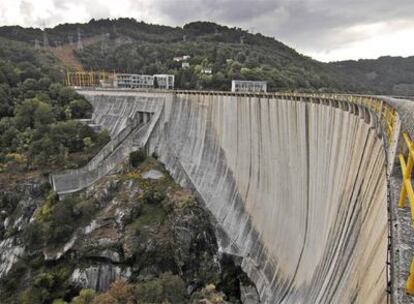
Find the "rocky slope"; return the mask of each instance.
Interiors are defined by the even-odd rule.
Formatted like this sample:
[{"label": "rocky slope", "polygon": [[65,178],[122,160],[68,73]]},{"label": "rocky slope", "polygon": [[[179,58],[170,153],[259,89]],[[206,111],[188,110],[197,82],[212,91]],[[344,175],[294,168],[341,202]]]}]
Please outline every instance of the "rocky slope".
[{"label": "rocky slope", "polygon": [[0,291],[4,303],[80,303],[80,298],[88,298],[89,303],[118,303],[113,294],[118,294],[123,289],[131,303],[201,303],[240,303],[242,297],[246,303],[254,303],[257,296],[247,278],[233,258],[220,253],[210,216],[188,191],[176,185],[160,163],[152,158],[148,158],[135,168],[126,164],[119,174],[106,177],[83,193],[60,200],[49,190],[47,183],[40,177],[2,192],[0,210]]}]

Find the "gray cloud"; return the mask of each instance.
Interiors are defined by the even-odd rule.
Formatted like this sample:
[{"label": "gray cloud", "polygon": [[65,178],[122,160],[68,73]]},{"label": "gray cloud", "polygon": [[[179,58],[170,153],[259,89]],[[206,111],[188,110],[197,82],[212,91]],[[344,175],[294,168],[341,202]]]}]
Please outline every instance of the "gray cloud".
[{"label": "gray cloud", "polygon": [[201,17],[206,18],[210,17],[217,20],[221,20],[231,22],[237,22],[249,20],[253,18],[257,18],[264,14],[277,8],[279,5],[276,1],[262,0],[251,1],[247,0],[214,0],[206,1],[198,0],[194,1],[179,0],[175,1],[157,1],[160,12],[168,16],[176,22],[180,22],[183,18],[188,20],[198,15]]},{"label": "gray cloud", "polygon": [[[350,49],[348,57],[358,57],[358,47],[365,45],[360,54],[373,57],[381,54],[381,50],[374,50],[370,53],[367,43],[375,38],[381,48],[380,41],[384,40],[384,52],[388,51],[385,45],[391,43],[392,36],[399,37],[404,29],[406,37],[409,30],[414,37],[414,0],[408,0],[297,0],[126,0],[122,1],[102,0],[91,1],[85,0],[36,0],[36,6],[43,3],[47,12],[35,12],[33,2],[29,0],[1,0],[0,5],[0,20],[6,20],[6,24],[19,23],[26,26],[38,25],[42,22],[52,25],[62,22],[86,21],[91,18],[117,17],[126,16],[150,22],[174,25],[182,25],[191,21],[206,20],[243,28],[273,36],[303,52],[321,56],[341,50]],[[11,6],[15,7],[13,14],[7,14]],[[395,46],[395,53],[398,53],[398,46]]]},{"label": "gray cloud", "polygon": [[413,22],[414,0],[375,0],[338,0],[334,1],[328,0],[270,0],[248,1],[244,0],[208,1],[199,0],[185,1],[167,1],[159,0],[158,4],[159,12],[172,22],[182,22],[199,19],[211,20],[254,29],[306,48],[321,49],[328,47],[334,47],[338,44],[349,44],[360,39],[364,39],[364,33],[347,33],[347,29],[360,25],[373,24],[386,21],[390,23],[396,21],[408,20]]}]

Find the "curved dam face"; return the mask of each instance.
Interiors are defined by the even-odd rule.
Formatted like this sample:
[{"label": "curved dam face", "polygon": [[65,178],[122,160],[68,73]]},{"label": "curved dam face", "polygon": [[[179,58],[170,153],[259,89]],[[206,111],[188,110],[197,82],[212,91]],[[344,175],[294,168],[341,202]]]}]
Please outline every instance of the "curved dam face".
[{"label": "curved dam face", "polygon": [[[114,116],[130,115],[134,102],[130,100],[136,98],[142,103],[145,94],[145,107],[155,110],[153,128],[149,133],[146,146],[150,153],[155,152],[177,181],[193,188],[211,212],[224,234],[220,244],[223,251],[243,257],[242,267],[256,285],[263,303],[386,303],[387,220],[387,196],[386,159],[383,140],[379,135],[375,117],[362,108],[340,103],[316,103],[269,98],[192,94],[158,94],[156,99],[147,98],[151,93],[115,93],[83,92],[95,107],[95,117]],[[112,108],[118,109],[115,114]]]}]

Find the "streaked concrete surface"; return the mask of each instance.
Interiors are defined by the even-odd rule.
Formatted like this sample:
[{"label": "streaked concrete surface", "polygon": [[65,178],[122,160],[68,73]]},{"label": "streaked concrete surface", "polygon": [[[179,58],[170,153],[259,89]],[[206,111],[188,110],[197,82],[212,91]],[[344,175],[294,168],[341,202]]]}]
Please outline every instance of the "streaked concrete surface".
[{"label": "streaked concrete surface", "polygon": [[386,154],[375,117],[364,109],[356,107],[246,96],[228,96],[193,94],[155,94],[127,92],[90,92],[83,92],[95,107],[95,119],[100,120],[115,135],[121,131],[125,116],[137,109],[151,109],[156,114],[147,135],[145,144],[150,153],[155,152],[178,183],[193,188],[211,212],[218,226],[223,232],[220,245],[222,250],[242,257],[244,269],[256,284],[263,303],[387,303],[387,197]]}]

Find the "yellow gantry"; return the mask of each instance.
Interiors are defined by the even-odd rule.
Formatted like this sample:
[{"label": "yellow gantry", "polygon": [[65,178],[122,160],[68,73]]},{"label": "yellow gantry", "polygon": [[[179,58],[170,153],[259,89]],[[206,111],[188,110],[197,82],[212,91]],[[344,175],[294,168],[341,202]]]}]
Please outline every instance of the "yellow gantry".
[{"label": "yellow gantry", "polygon": [[65,83],[65,85],[69,86],[90,87],[95,87],[100,85],[100,81],[104,81],[109,80],[112,76],[113,78],[113,73],[104,72],[100,72],[88,71],[90,72],[83,71],[79,71],[77,72],[66,72]]}]

